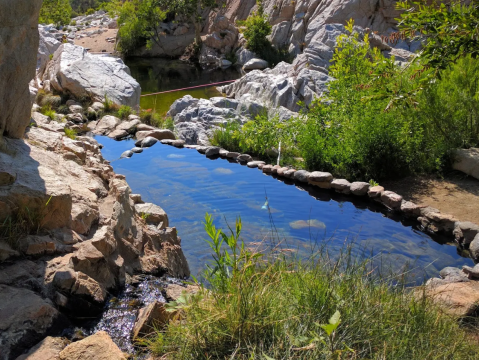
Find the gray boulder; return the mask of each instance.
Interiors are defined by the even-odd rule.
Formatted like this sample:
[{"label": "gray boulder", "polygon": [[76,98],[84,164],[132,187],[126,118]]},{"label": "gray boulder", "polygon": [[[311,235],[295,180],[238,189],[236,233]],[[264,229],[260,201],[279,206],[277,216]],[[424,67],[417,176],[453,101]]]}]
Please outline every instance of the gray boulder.
[{"label": "gray boulder", "polygon": [[268,68],[269,65],[267,61],[261,59],[255,58],[254,58],[245,63],[244,67],[243,65],[243,70],[247,71],[254,70],[263,70],[267,68]]},{"label": "gray boulder", "polygon": [[308,179],[310,174],[308,171],[303,170],[299,170],[294,173],[294,180],[305,183],[308,183]]},{"label": "gray boulder", "polygon": [[[146,137],[145,139],[141,140],[141,147],[144,148],[148,148],[156,144],[159,141],[155,138],[151,137]],[[138,146],[137,144],[134,145]]]}]

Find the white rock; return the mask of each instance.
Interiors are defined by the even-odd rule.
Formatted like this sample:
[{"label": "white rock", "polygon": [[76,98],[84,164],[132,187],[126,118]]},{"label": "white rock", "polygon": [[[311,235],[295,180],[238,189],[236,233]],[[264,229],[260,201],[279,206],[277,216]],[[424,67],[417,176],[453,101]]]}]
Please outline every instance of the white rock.
[{"label": "white rock", "polygon": [[64,92],[69,92],[78,98],[85,95],[92,94],[96,99],[103,100],[106,96],[115,103],[136,107],[139,105],[141,90],[140,86],[137,81],[130,76],[129,68],[125,65],[121,59],[113,57],[94,55],[90,54],[82,47],[69,44],[62,44],[55,53],[53,59],[48,65],[42,80],[50,80],[51,84],[57,91]]}]

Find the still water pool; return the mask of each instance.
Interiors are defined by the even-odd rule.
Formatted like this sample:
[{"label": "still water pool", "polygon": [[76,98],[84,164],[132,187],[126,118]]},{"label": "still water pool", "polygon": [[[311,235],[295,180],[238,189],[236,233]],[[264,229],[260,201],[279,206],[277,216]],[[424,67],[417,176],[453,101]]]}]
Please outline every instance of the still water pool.
[{"label": "still water pool", "polygon": [[[140,83],[142,90],[142,95],[185,88],[238,79],[241,75],[237,68],[232,67],[223,70],[219,69],[213,69],[205,70],[199,67],[177,60],[138,58],[131,58],[126,60],[126,64],[129,66],[132,76]],[[196,98],[202,98],[207,99],[217,96],[221,96],[214,85],[195,89],[175,92],[157,95],[142,97],[140,103],[141,109],[155,109],[160,115],[165,115],[174,101],[188,94]]]},{"label": "still water pool", "polygon": [[284,241],[283,246],[303,254],[308,254],[312,244],[326,242],[329,251],[335,253],[347,243],[353,241],[356,249],[366,249],[374,254],[381,254],[382,265],[397,271],[409,265],[417,282],[435,275],[446,266],[459,266],[473,263],[470,259],[462,258],[458,253],[456,247],[449,245],[418,230],[416,224],[390,214],[377,204],[305,185],[298,185],[265,175],[260,171],[221,159],[211,160],[191,149],[179,149],[158,143],[140,154],[136,154],[130,159],[119,159],[121,153],[134,147],[133,139],[118,142],[105,137],[95,137],[104,147],[102,151],[105,158],[110,160],[115,172],[125,175],[133,193],[140,193],[145,201],[160,205],[168,214],[171,226],[176,226],[182,239],[182,246],[194,276],[212,259],[210,249],[204,240],[206,236],[203,227],[205,212],[213,214],[217,225],[226,228],[226,222],[233,226],[237,216],[241,216],[243,224],[243,239],[248,243],[260,242],[271,234],[270,213],[262,208],[267,194],[272,218],[280,238]]}]

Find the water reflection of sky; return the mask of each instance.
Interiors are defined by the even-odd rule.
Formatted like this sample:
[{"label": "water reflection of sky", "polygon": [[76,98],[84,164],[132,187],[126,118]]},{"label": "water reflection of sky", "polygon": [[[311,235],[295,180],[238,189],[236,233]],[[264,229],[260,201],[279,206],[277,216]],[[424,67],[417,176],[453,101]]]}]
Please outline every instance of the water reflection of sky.
[{"label": "water reflection of sky", "polygon": [[375,254],[382,252],[382,265],[397,270],[402,269],[407,264],[415,268],[414,273],[420,278],[434,276],[445,266],[459,266],[472,261],[459,256],[454,246],[438,244],[428,235],[408,225],[400,219],[388,219],[378,205],[316,188],[296,186],[265,175],[256,169],[251,169],[222,159],[211,160],[193,150],[176,148],[159,144],[129,159],[117,160],[121,153],[134,147],[134,142],[130,140],[119,142],[103,137],[97,137],[98,141],[104,145],[103,156],[111,162],[116,172],[125,175],[134,193],[140,193],[145,201],[159,204],[168,214],[171,226],[176,226],[182,239],[182,246],[194,275],[210,260],[210,251],[205,239],[203,224],[205,212],[212,213],[218,226],[226,227],[226,221],[233,226],[237,216],[241,216],[243,223],[243,237],[246,242],[255,243],[269,237],[271,226],[269,213],[262,209],[267,194],[275,227],[286,247],[306,255],[314,241],[327,241],[328,252],[336,253],[347,243],[353,241],[358,252],[365,249]]}]

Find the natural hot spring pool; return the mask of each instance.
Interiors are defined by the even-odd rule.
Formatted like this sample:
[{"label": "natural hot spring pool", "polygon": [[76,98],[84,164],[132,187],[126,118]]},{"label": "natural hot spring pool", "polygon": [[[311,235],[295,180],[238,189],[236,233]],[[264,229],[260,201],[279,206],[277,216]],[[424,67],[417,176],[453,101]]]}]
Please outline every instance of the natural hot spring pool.
[{"label": "natural hot spring pool", "polygon": [[379,205],[353,197],[341,195],[325,190],[283,182],[256,169],[251,169],[223,159],[211,160],[191,149],[179,149],[158,143],[140,154],[136,154],[130,159],[117,160],[123,152],[134,147],[133,139],[118,142],[105,137],[95,137],[103,146],[103,156],[110,161],[116,173],[125,175],[134,193],[140,193],[145,201],[160,205],[168,214],[171,226],[176,226],[182,239],[182,246],[194,276],[211,259],[209,246],[204,242],[206,235],[202,225],[206,211],[213,214],[218,225],[226,229],[225,219],[233,225],[237,216],[241,216],[243,223],[243,239],[247,242],[259,242],[271,232],[269,213],[262,209],[267,193],[274,222],[281,237],[285,239],[285,247],[304,253],[309,251],[312,241],[327,241],[328,250],[333,253],[341,249],[346,241],[354,241],[356,249],[368,249],[374,254],[382,253],[382,264],[394,270],[400,270],[407,264],[413,269],[411,273],[418,282],[435,275],[444,267],[472,264],[472,260],[460,256],[455,246],[444,244],[444,239],[433,237],[420,231],[414,223],[387,213]]},{"label": "natural hot spring pool", "polygon": [[[138,58],[131,58],[126,60],[126,64],[129,66],[132,76],[140,83],[142,90],[142,94],[148,94],[220,82],[238,79],[241,75],[237,68],[231,67],[223,70],[219,69],[209,69],[205,70],[193,65],[177,60]],[[143,97],[141,99],[140,105],[142,109],[155,109],[159,114],[163,115],[167,112],[174,101],[188,94],[196,98],[202,98],[207,99],[217,96],[221,96],[214,86],[175,92],[151,96]]]}]

